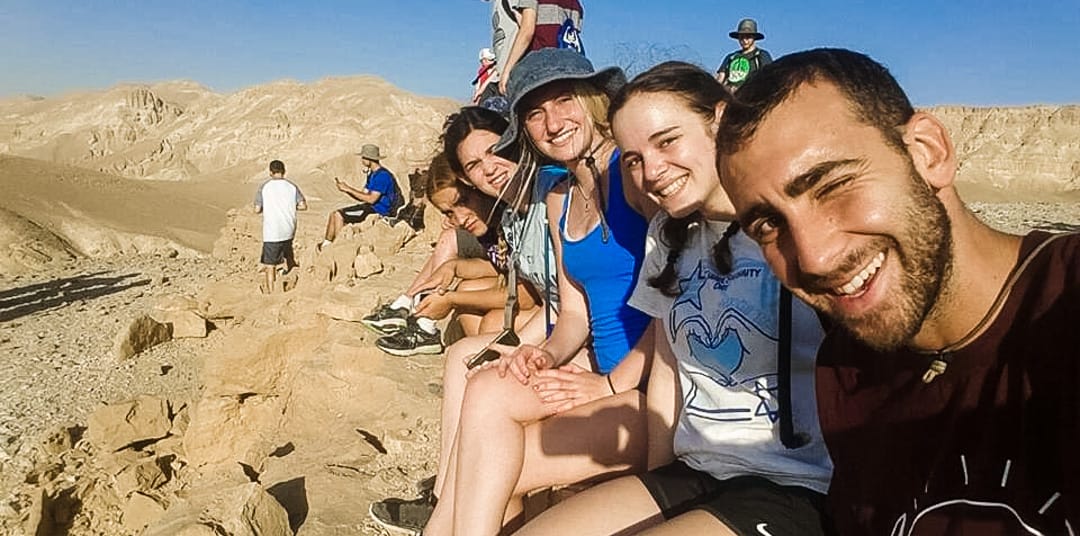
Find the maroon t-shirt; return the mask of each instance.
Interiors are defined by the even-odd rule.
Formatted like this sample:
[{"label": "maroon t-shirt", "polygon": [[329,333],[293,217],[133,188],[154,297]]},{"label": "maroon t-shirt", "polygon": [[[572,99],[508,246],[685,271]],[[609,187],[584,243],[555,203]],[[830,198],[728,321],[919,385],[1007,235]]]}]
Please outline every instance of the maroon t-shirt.
[{"label": "maroon t-shirt", "polygon": [[1024,238],[1018,263],[999,300],[1000,310],[973,339],[951,353],[946,371],[927,384],[921,380],[935,354],[906,351],[879,354],[839,330],[828,334],[818,353],[817,396],[822,430],[835,467],[828,503],[841,534],[907,535],[968,534],[1080,534],[1080,234],[1058,236],[1032,256],[1032,251],[1052,235],[1035,231]]},{"label": "maroon t-shirt", "polygon": [[558,35],[561,27],[567,19],[574,19],[579,22],[583,15],[583,10],[578,0],[539,0],[537,8],[537,20],[532,41],[529,46],[528,51],[539,50],[545,48],[559,48]]}]

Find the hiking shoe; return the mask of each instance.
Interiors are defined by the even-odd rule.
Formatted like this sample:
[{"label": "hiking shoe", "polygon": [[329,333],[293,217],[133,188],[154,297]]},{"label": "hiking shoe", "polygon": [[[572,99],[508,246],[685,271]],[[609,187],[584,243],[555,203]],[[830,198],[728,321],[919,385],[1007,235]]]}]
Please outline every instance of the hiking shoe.
[{"label": "hiking shoe", "polygon": [[423,496],[433,494],[436,481],[437,475],[431,475],[431,476],[420,480],[415,483],[416,491]]},{"label": "hiking shoe", "polygon": [[389,303],[381,307],[371,314],[360,319],[363,324],[381,335],[390,335],[398,332],[405,328],[410,314],[408,310],[404,308],[391,308]]},{"label": "hiking shoe", "polygon": [[429,333],[420,328],[414,317],[408,317],[405,328],[396,333],[379,338],[376,342],[377,347],[392,355],[403,357],[419,354],[437,354],[443,352],[443,346],[438,328],[434,333]]},{"label": "hiking shoe", "polygon": [[418,498],[411,499],[390,498],[374,502],[369,507],[369,517],[383,528],[396,534],[420,535],[431,516],[433,512],[437,501],[435,497],[429,494],[425,494]]}]

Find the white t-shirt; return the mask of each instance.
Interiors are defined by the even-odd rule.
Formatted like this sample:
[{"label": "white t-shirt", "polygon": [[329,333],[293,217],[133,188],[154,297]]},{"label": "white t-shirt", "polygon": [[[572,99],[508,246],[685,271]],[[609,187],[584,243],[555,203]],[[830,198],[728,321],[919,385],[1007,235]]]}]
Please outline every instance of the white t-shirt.
[{"label": "white t-shirt", "polygon": [[729,225],[726,221],[691,224],[687,243],[676,263],[679,296],[669,297],[647,283],[665,267],[669,251],[660,236],[667,214],[659,213],[650,224],[642,269],[630,304],[661,321],[677,362],[683,399],[674,437],[674,454],[691,467],[721,480],[743,475],[757,475],[782,485],[799,485],[825,494],[833,470],[818,424],[814,386],[814,359],[823,335],[819,321],[811,309],[795,298],[792,308],[791,382],[792,420],[796,434],[804,434],[811,440],[800,448],[788,449],[780,442],[779,429],[780,416],[777,367],[779,283],[762,257],[759,246],[740,231],[729,240],[733,263],[732,272],[721,276],[711,259],[711,251]]},{"label": "white t-shirt", "polygon": [[297,186],[286,179],[270,178],[260,187],[256,195],[255,202],[256,206],[262,207],[263,219],[263,242],[280,242],[293,239],[296,228],[296,208],[299,203],[304,201],[304,197]]},{"label": "white t-shirt", "polygon": [[517,33],[519,25],[516,21],[520,19],[522,11],[527,8],[536,10],[538,6],[537,0],[506,0],[506,2],[515,13],[508,13],[505,9],[504,0],[491,0],[492,6],[492,49],[496,57],[496,68],[499,73],[506,63],[506,59],[509,53]]}]

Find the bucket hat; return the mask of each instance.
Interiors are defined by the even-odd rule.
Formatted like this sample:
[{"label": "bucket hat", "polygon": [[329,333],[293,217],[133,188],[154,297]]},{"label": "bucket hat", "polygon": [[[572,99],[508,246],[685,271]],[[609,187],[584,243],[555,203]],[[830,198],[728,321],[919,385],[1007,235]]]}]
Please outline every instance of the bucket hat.
[{"label": "bucket hat", "polygon": [[359,154],[363,158],[377,162],[381,160],[382,156],[380,150],[378,146],[373,144],[364,144]]},{"label": "bucket hat", "polygon": [[626,83],[626,76],[619,67],[609,67],[599,71],[594,70],[592,63],[583,55],[571,49],[546,48],[529,53],[512,69],[507,91],[510,113],[509,126],[493,149],[497,152],[504,151],[516,142],[519,134],[519,106],[523,98],[533,91],[551,82],[563,80],[577,80],[589,82],[608,95],[613,97]]},{"label": "bucket hat", "polygon": [[740,20],[736,30],[729,33],[729,36],[734,39],[738,39],[742,36],[750,36],[757,40],[762,40],[766,37],[758,31],[757,24],[754,19],[747,18]]}]

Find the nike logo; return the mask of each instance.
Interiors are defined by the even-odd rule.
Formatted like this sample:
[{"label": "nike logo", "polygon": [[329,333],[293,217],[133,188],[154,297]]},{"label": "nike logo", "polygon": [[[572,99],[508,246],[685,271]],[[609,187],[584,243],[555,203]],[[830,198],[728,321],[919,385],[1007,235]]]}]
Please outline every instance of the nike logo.
[{"label": "nike logo", "polygon": [[773,536],[767,529],[767,523],[760,523],[755,526],[758,533],[764,536]]}]

